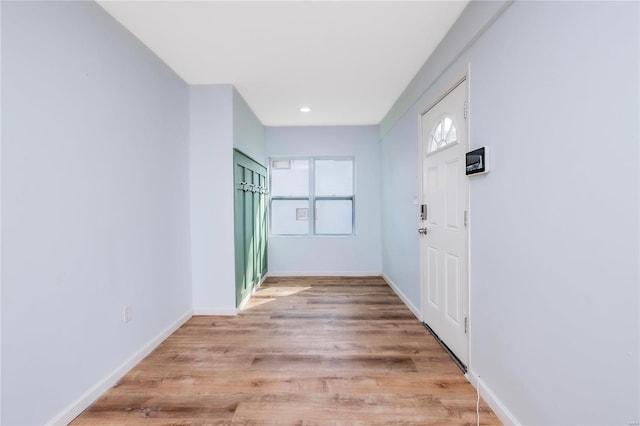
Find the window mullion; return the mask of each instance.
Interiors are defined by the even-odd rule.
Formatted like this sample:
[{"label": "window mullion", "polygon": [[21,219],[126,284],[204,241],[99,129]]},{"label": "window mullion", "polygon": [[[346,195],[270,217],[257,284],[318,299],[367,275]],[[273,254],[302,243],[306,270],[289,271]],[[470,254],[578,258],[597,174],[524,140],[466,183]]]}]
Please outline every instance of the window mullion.
[{"label": "window mullion", "polygon": [[309,160],[309,206],[310,210],[309,215],[309,232],[312,236],[316,235],[315,226],[316,219],[315,196],[315,157],[311,157]]}]

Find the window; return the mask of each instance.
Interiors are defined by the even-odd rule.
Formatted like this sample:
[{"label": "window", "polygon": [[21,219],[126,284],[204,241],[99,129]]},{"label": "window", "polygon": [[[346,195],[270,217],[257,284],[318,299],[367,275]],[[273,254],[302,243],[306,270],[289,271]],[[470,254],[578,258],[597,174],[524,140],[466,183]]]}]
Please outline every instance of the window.
[{"label": "window", "polygon": [[309,233],[309,211],[310,189],[310,161],[306,159],[287,159],[283,160],[272,160],[270,169],[271,207],[271,233],[281,235],[305,235]]},{"label": "window", "polygon": [[352,235],[354,231],[354,159],[350,157],[314,158],[272,158],[270,162],[270,213],[271,235]]},{"label": "window", "polygon": [[457,142],[457,135],[456,128],[451,117],[447,115],[444,115],[432,130],[428,151],[430,153],[434,152],[450,144]]}]

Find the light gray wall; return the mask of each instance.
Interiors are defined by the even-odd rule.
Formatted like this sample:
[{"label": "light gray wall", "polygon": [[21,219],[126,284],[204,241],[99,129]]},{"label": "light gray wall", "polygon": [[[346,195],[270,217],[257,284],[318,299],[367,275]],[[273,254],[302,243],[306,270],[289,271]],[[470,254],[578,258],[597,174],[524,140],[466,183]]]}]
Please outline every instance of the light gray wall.
[{"label": "light gray wall", "polygon": [[190,87],[190,172],[191,206],[191,249],[193,277],[193,305],[195,314],[232,314],[236,312],[235,305],[234,220],[233,149],[237,148],[265,165],[264,128],[237,90],[231,84],[219,85],[199,85]]},{"label": "light gray wall", "polygon": [[265,129],[250,107],[239,92],[234,87],[233,94],[233,146],[256,161],[266,166],[267,163],[265,155]]},{"label": "light gray wall", "polygon": [[[2,211],[1,207],[2,193],[2,174],[0,168],[0,425],[2,421],[2,349],[1,351],[2,343],[2,327],[1,325],[2,313],[2,243],[1,245],[2,237]],[[2,101],[1,103],[2,95],[2,54],[0,54],[0,167],[2,163]],[[2,23],[2,5],[0,1],[0,46],[2,46],[2,33],[1,29]]]},{"label": "light gray wall", "polygon": [[436,82],[453,62],[457,59],[473,44],[514,0],[471,0],[447,34],[403,92],[383,119],[379,125],[381,135],[385,135],[406,112],[410,108],[419,100],[425,90]]},{"label": "light gray wall", "polygon": [[233,87],[229,85],[203,85],[190,87],[190,149],[192,260],[193,282],[193,305],[195,314],[202,313],[230,314],[235,312],[235,277],[233,243],[233,170],[232,166],[233,152]]},{"label": "light gray wall", "polygon": [[[94,2],[2,2],[2,361],[2,424],[44,424],[52,419],[190,310],[188,86]],[[131,304],[133,315],[131,323],[123,324],[123,305]]]},{"label": "light gray wall", "polygon": [[380,153],[378,139],[377,126],[349,126],[328,127],[266,127],[266,156],[355,156],[356,178],[356,236],[276,236],[270,235],[268,247],[269,252],[269,273],[273,275],[375,275],[381,272],[380,199]]},{"label": "light gray wall", "polygon": [[[471,271],[470,375],[481,379],[481,388],[507,420],[528,424],[629,424],[640,420],[639,359],[640,355],[639,232],[639,176],[638,172],[639,108],[639,6],[637,2],[515,2],[453,63],[431,63],[442,68],[434,80],[422,82],[423,95],[399,118],[387,117],[389,129],[382,141],[384,182],[383,204],[400,201],[397,214],[408,217],[418,214],[410,199],[418,184],[412,172],[397,172],[398,168],[417,167],[408,153],[418,153],[417,118],[421,109],[431,103],[470,66],[470,146],[490,146],[494,168],[487,176],[471,179],[470,259]],[[390,272],[415,304],[419,304],[417,261],[407,264],[403,252],[386,251],[383,270]],[[415,231],[415,223],[402,228],[388,213],[383,213],[384,246],[417,247],[416,242],[402,244],[397,240]],[[398,272],[403,264],[413,269],[405,278]]]},{"label": "light gray wall", "polygon": [[417,118],[412,114],[405,114],[401,119],[389,132],[380,145],[381,155],[382,194],[381,227],[381,252],[384,276],[403,297],[404,302],[416,313],[420,313],[420,290],[419,285],[420,273],[418,252],[419,244],[417,234],[419,209],[418,204],[419,160],[417,156],[417,145],[418,135]]}]

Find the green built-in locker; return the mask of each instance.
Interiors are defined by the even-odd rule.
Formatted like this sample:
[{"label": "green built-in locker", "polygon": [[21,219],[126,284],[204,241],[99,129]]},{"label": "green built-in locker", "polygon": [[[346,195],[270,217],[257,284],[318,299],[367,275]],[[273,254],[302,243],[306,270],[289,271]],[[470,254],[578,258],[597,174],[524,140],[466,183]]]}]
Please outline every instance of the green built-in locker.
[{"label": "green built-in locker", "polygon": [[236,307],[243,300],[260,281],[267,271],[267,213],[268,197],[266,168],[239,151],[234,150],[234,214],[235,256],[236,286]]}]

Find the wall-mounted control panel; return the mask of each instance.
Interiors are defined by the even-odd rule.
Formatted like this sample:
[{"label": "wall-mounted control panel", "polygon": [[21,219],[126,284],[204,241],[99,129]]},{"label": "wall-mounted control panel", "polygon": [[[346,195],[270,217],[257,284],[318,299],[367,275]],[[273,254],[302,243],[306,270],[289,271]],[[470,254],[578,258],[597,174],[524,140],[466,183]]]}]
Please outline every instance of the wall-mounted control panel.
[{"label": "wall-mounted control panel", "polygon": [[466,153],[466,175],[470,175],[485,174],[489,172],[490,168],[488,151],[487,147],[482,147]]}]

